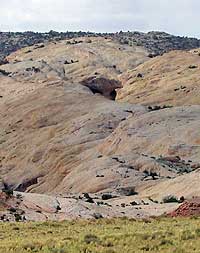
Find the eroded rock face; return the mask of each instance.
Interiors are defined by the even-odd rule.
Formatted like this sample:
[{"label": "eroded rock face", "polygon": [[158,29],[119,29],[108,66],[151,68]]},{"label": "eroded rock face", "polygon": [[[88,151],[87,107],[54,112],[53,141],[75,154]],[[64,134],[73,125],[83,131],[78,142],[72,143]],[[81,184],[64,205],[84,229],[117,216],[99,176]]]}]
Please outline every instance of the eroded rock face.
[{"label": "eroded rock face", "polygon": [[118,89],[122,88],[122,87],[121,83],[117,80],[111,79],[107,79],[103,77],[98,77],[94,76],[82,81],[81,84],[89,88],[94,94],[98,93],[104,96],[109,99],[114,100],[115,100],[117,94],[116,89]]}]

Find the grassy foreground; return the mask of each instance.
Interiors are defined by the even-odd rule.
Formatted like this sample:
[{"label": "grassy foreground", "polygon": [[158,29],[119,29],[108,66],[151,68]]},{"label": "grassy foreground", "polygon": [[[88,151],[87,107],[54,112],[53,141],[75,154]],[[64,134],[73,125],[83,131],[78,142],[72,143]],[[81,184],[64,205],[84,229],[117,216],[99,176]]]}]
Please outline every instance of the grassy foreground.
[{"label": "grassy foreground", "polygon": [[113,253],[117,252],[122,253],[158,252],[167,253],[185,253],[200,252],[200,218],[190,218],[186,219],[157,219],[152,221],[148,220],[144,221],[137,221],[125,219],[102,220],[94,221],[55,222],[33,223],[0,223],[0,253],[12,253],[37,252],[41,253],[45,252],[60,253]]}]

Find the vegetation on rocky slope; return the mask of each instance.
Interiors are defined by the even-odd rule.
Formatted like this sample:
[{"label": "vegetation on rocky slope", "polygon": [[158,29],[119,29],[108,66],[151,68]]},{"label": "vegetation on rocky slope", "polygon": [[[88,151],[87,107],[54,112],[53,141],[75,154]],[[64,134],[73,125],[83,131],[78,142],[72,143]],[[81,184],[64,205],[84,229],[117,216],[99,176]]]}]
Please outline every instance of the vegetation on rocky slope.
[{"label": "vegetation on rocky slope", "polygon": [[162,32],[151,32],[147,33],[137,32],[129,32],[109,33],[105,33],[79,32],[60,32],[52,31],[45,33],[37,33],[30,31],[25,32],[0,32],[0,59],[1,63],[7,62],[3,59],[11,53],[19,49],[39,43],[44,43],[50,41],[56,41],[80,37],[91,36],[111,37],[116,40],[123,44],[127,44],[131,46],[142,46],[146,48],[150,53],[150,57],[156,56],[172,50],[186,50],[200,47],[200,40],[194,38],[190,38],[170,35],[170,34]]},{"label": "vegetation on rocky slope", "polygon": [[146,33],[138,32],[121,32],[118,34],[114,35],[120,42],[124,44],[128,44],[131,46],[137,45],[138,46],[142,46],[149,50],[148,51],[152,53],[149,57],[155,57],[153,56],[161,55],[172,50],[187,50],[200,47],[200,40],[193,38],[183,37],[171,35],[167,33],[163,32],[157,32],[154,31]]}]

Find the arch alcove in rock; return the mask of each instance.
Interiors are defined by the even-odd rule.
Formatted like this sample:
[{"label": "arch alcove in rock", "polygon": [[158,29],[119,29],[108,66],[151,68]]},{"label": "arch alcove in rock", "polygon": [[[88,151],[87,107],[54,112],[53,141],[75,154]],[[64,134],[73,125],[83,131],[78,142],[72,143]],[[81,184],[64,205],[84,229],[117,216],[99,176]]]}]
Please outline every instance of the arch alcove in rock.
[{"label": "arch alcove in rock", "polygon": [[94,94],[98,93],[107,98],[113,100],[115,100],[117,94],[116,89],[118,89],[122,88],[122,85],[120,81],[112,79],[109,79],[104,77],[100,77],[92,76],[82,81],[81,84],[89,88]]}]

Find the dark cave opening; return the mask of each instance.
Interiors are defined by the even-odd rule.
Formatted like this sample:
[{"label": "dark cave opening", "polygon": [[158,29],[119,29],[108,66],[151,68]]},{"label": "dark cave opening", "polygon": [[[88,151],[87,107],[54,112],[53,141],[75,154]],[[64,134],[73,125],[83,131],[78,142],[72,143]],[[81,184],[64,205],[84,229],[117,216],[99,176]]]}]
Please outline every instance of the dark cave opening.
[{"label": "dark cave opening", "polygon": [[103,95],[103,93],[98,89],[94,87],[88,87],[93,93],[94,94],[99,94]]},{"label": "dark cave opening", "polygon": [[115,102],[117,94],[116,90],[113,90],[110,94],[111,101],[112,100],[114,100]]},{"label": "dark cave opening", "polygon": [[117,94],[116,90],[114,90],[108,95],[110,96],[105,96],[102,91],[101,92],[98,88],[94,87],[88,87],[92,92],[94,94],[99,94],[108,98],[114,101],[115,101]]}]

